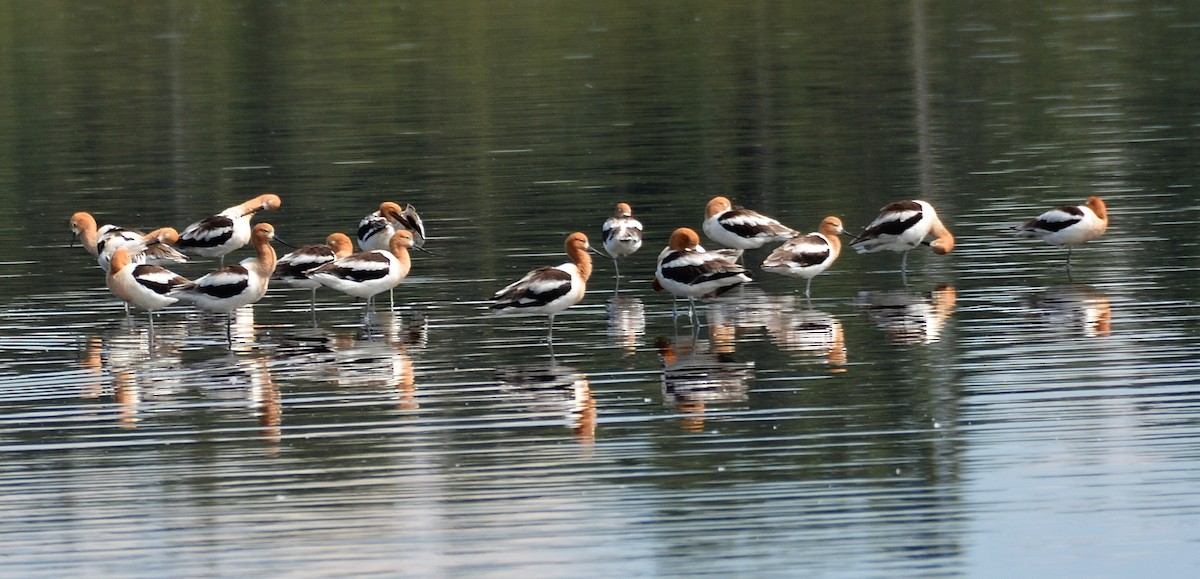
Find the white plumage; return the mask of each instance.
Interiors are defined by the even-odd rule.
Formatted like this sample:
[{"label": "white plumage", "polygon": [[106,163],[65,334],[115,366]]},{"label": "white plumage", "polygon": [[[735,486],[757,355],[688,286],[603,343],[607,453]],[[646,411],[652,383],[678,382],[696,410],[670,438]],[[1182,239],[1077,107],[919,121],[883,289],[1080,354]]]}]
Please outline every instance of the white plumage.
[{"label": "white plumage", "polygon": [[219,257],[223,260],[225,255],[245,245],[251,238],[251,230],[250,221],[254,214],[261,210],[274,210],[280,208],[281,200],[277,195],[268,193],[226,209],[218,214],[191,224],[181,233],[176,247],[182,252],[207,257]]},{"label": "white plumage", "polygon": [[691,315],[695,319],[695,297],[713,297],[751,280],[745,269],[733,261],[725,254],[717,251],[707,252],[699,244],[699,236],[690,228],[678,228],[671,236],[668,247],[660,253],[655,276],[655,289],[663,289],[676,296],[688,298]]},{"label": "white plumage", "polygon": [[239,264],[225,266],[173,291],[170,295],[205,310],[227,314],[227,340],[231,341],[231,313],[238,308],[259,301],[265,294],[276,263],[276,254],[270,243],[274,236],[274,227],[267,223],[257,223],[252,230],[251,239],[256,251],[256,256],[242,260]]},{"label": "white plumage", "polygon": [[126,246],[130,247],[131,261],[135,263],[149,263],[155,265],[166,265],[188,261],[187,257],[166,244],[155,234],[174,229],[166,228],[156,230],[150,234],[109,224],[98,227],[95,219],[91,214],[84,212],[77,212],[70,218],[70,228],[74,236],[79,239],[86,250],[97,259],[99,265],[107,274],[111,257],[117,248]]},{"label": "white plumage", "polygon": [[843,230],[841,219],[829,215],[821,224],[818,231],[790,240],[773,251],[763,263],[761,267],[766,271],[806,279],[805,295],[810,296],[812,279],[829,268],[838,257],[842,246],[839,237]]},{"label": "white plumage", "polygon": [[99,253],[97,260],[102,269],[108,270],[113,254],[119,249],[128,249],[132,263],[148,263],[155,265],[187,262],[188,257],[169,246],[178,240],[179,234],[175,229],[168,227],[154,230],[147,234],[140,234],[133,230],[125,230],[101,239],[97,246]]},{"label": "white plumage", "polygon": [[626,203],[622,202],[617,204],[614,214],[604,222],[602,227],[603,243],[606,253],[613,259],[616,277],[620,278],[618,259],[633,254],[641,247],[643,240],[643,225],[633,217],[631,207]]},{"label": "white plumage", "polygon": [[954,248],[955,239],[941,221],[932,205],[924,200],[912,200],[891,203],[883,208],[877,218],[871,224],[849,244],[859,253],[872,253],[884,250],[902,252],[902,275],[906,278],[906,264],[908,252],[922,243],[931,233],[935,239],[929,244],[934,253],[941,255],[949,253]]},{"label": "white plumage", "polygon": [[706,207],[706,215],[702,227],[705,234],[714,241],[727,247],[746,250],[758,248],[769,242],[783,242],[796,236],[800,233],[785,226],[775,219],[741,207],[734,207],[728,198],[719,196],[709,201]]},{"label": "white plumage", "polygon": [[586,292],[586,284],[592,272],[592,261],[588,253],[591,249],[586,235],[580,232],[570,234],[565,243],[565,251],[571,261],[554,267],[546,266],[531,271],[517,281],[506,286],[494,294],[493,311],[499,314],[523,313],[549,315],[548,339],[552,341],[554,316],[581,301]]},{"label": "white plumage", "polygon": [[1067,267],[1070,268],[1071,246],[1082,244],[1100,237],[1105,233],[1108,225],[1108,216],[1106,204],[1101,198],[1092,195],[1083,205],[1073,206],[1063,206],[1046,212],[1018,228],[1017,236],[1028,238],[1038,238],[1057,246],[1066,246],[1068,250]]},{"label": "white plumage", "polygon": [[119,248],[113,251],[110,262],[110,268],[106,277],[106,284],[112,293],[125,302],[146,310],[150,312],[150,324],[153,329],[153,312],[179,301],[176,297],[169,295],[171,291],[190,283],[188,280],[160,266],[136,263],[132,261],[130,251],[124,248]]},{"label": "white plumage", "polygon": [[414,207],[410,204],[403,209],[396,203],[388,201],[381,204],[379,210],[366,215],[360,222],[356,234],[359,246],[363,251],[380,250],[388,251],[391,238],[396,231],[401,230],[409,231],[413,238],[413,247],[420,248],[424,246],[426,234],[423,222]]},{"label": "white plumage", "polygon": [[308,277],[324,286],[349,295],[366,299],[367,312],[374,304],[374,296],[397,286],[405,279],[412,267],[408,249],[413,247],[414,238],[411,232],[402,230],[395,233],[389,242],[389,251],[375,250],[355,253],[335,260],[306,272]]},{"label": "white plumage", "polygon": [[353,249],[353,243],[347,235],[337,232],[328,235],[325,244],[315,244],[303,246],[277,259],[271,279],[283,282],[293,287],[300,287],[312,290],[310,305],[315,311],[315,292],[322,284],[306,276],[306,272],[338,259],[349,256]]}]

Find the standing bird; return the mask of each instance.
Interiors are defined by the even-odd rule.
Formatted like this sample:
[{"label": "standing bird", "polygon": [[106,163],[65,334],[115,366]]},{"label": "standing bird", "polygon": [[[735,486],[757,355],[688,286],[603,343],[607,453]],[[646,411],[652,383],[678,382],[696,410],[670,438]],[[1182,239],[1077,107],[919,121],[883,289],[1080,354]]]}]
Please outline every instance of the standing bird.
[{"label": "standing bird", "polygon": [[[378,210],[367,215],[360,221],[356,235],[359,247],[364,251],[371,251],[375,250],[388,251],[390,240],[396,231],[405,230],[412,234],[414,248],[421,249],[425,245],[426,233],[422,220],[414,207],[410,203],[402,210],[396,202],[384,201]],[[394,308],[394,296],[392,290],[389,290],[389,305]]]},{"label": "standing bird", "polygon": [[934,240],[928,244],[935,254],[945,255],[954,249],[955,241],[953,236],[940,220],[933,206],[926,201],[918,200],[892,202],[884,207],[877,218],[871,224],[849,244],[859,253],[872,253],[884,250],[902,252],[902,276],[906,283],[906,264],[908,251],[923,243],[925,238],[932,233]]},{"label": "standing bird", "polygon": [[784,275],[807,279],[804,295],[809,298],[812,279],[829,268],[839,256],[841,245],[839,235],[843,233],[843,226],[839,217],[829,216],[824,219],[816,232],[792,239],[774,250],[766,259],[761,266],[763,270]]},{"label": "standing bird", "polygon": [[356,253],[337,259],[318,267],[309,270],[305,273],[309,278],[325,286],[346,294],[365,299],[364,319],[373,309],[375,295],[393,288],[403,281],[411,269],[411,263],[408,249],[415,247],[413,233],[401,229],[393,235],[389,243],[389,251],[375,250]]},{"label": "standing bird", "polygon": [[695,231],[685,227],[676,229],[670,237],[668,247],[661,252],[656,270],[654,287],[664,289],[676,296],[688,298],[691,318],[696,319],[695,298],[717,296],[739,285],[752,281],[746,270],[721,252],[704,250],[699,244],[699,236]]},{"label": "standing bird", "polygon": [[1084,204],[1076,206],[1063,206],[1046,212],[1017,228],[1017,235],[1026,238],[1039,238],[1054,246],[1067,246],[1068,252],[1066,268],[1071,269],[1071,246],[1082,244],[1098,238],[1104,234],[1108,225],[1108,215],[1105,202],[1098,196],[1090,196]]},{"label": "standing bird", "polygon": [[281,200],[276,194],[268,193],[226,209],[220,213],[189,225],[182,233],[176,246],[181,252],[208,257],[220,257],[222,265],[225,255],[245,245],[251,238],[251,230],[250,221],[254,214],[261,210],[274,210],[280,208]]},{"label": "standing bird", "polygon": [[702,228],[705,234],[714,241],[727,247],[744,250],[758,248],[769,242],[781,242],[798,236],[799,232],[785,226],[776,220],[751,210],[733,206],[728,198],[719,196],[709,201],[706,207],[705,218]]},{"label": "standing bird", "polygon": [[424,246],[426,235],[422,220],[414,207],[410,203],[402,210],[397,203],[388,201],[381,204],[379,210],[367,215],[360,221],[357,231],[358,244],[363,251],[382,250],[388,250],[391,237],[397,230],[406,230],[412,233],[413,247],[420,248]]},{"label": "standing bird", "polygon": [[613,216],[607,219],[602,227],[604,249],[613,260],[617,278],[620,278],[618,259],[633,254],[641,247],[643,239],[643,231],[642,224],[633,217],[631,207],[626,203],[622,202],[617,204]]},{"label": "standing bird", "polygon": [[[98,227],[95,218],[87,212],[77,212],[70,218],[70,228],[75,238],[79,238],[83,246],[92,256],[97,258],[102,269],[108,271],[108,260],[116,248],[125,244],[138,242],[145,239],[146,235],[139,231],[108,224]],[[187,262],[187,257],[166,244],[152,243],[145,247],[145,252],[131,251],[131,259],[136,263],[148,263],[156,265]],[[102,258],[107,250],[108,255]]]},{"label": "standing bird", "polygon": [[271,242],[275,234],[273,226],[268,223],[258,223],[253,227],[250,238],[257,256],[242,260],[239,264],[225,266],[173,291],[169,295],[208,311],[227,314],[227,341],[232,344],[231,328],[233,311],[243,306],[257,302],[265,295],[270,277],[274,271],[277,259]]},{"label": "standing bird", "polygon": [[569,235],[565,242],[565,251],[570,261],[555,267],[545,266],[532,270],[519,280],[495,292],[492,308],[498,314],[522,313],[535,314],[545,314],[549,316],[548,343],[552,346],[554,316],[581,301],[586,291],[586,283],[592,272],[592,260],[588,252],[593,251],[585,234],[579,231]]},{"label": "standing bird", "polygon": [[126,303],[148,310],[151,334],[154,329],[153,312],[177,302],[178,298],[168,295],[171,291],[190,283],[188,280],[160,266],[132,262],[130,251],[125,248],[118,248],[113,252],[106,277],[106,284],[111,292]]},{"label": "standing bird", "polygon": [[315,312],[315,294],[321,283],[308,277],[305,272],[314,269],[338,259],[346,257],[353,253],[353,243],[347,235],[336,231],[328,236],[325,244],[315,244],[303,246],[281,257],[277,261],[271,279],[283,282],[291,286],[311,289],[310,309]]}]

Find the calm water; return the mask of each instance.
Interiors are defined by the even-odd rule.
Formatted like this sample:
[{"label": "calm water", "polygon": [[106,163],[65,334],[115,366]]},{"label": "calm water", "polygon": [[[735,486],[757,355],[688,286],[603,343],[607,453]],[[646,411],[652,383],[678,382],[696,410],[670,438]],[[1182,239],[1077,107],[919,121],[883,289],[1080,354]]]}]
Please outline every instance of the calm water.
[{"label": "calm water", "polygon": [[[535,576],[829,575],[1122,576],[1194,576],[1200,569],[1200,173],[1200,7],[1142,2],[929,3],[863,7],[827,3],[380,3],[11,3],[0,12],[0,399],[0,573],[19,576],[95,573],[126,576],[362,575]],[[265,191],[279,192],[284,207],[265,216],[290,243],[316,243],[332,230],[349,231],[384,199],[416,204],[432,236],[409,278],[365,333],[359,303],[323,290],[314,324],[306,290],[273,289],[263,302],[237,313],[233,348],[226,348],[222,320],[177,307],[160,315],[152,344],[143,312],[127,318],[89,256],[68,244],[67,217],[79,209],[128,227],[181,226]],[[700,225],[704,201],[719,193],[808,231],[831,213],[857,231],[889,200],[929,198],[960,241],[950,256],[913,252],[907,289],[895,255],[844,255],[804,301],[797,281],[761,273],[754,284],[706,306],[700,335],[672,320],[670,299],[649,290],[655,256],[673,227]],[[615,287],[611,264],[599,260],[586,300],[557,319],[553,357],[543,342],[545,320],[487,316],[489,294],[534,266],[561,263],[564,234],[580,229],[592,236],[619,200],[631,202],[650,239]],[[1105,238],[1077,250],[1070,280],[1059,249],[1010,236],[1009,228],[1055,205],[1080,203],[1088,194],[1106,197],[1114,220]],[[178,271],[197,277],[216,263],[198,258]]]}]

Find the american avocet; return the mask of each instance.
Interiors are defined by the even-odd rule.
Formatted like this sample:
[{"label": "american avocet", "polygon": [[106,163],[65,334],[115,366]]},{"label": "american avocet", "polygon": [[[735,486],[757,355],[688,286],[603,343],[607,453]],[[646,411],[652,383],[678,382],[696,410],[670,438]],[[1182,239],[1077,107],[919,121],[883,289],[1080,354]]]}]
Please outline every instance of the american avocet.
[{"label": "american avocet", "polygon": [[891,203],[883,208],[877,218],[871,224],[849,244],[859,253],[872,253],[884,250],[902,252],[902,276],[906,282],[906,264],[908,251],[923,243],[924,239],[931,234],[935,237],[929,244],[935,254],[943,255],[949,253],[954,247],[955,241],[953,236],[941,221],[932,205],[923,200],[910,200]]},{"label": "american avocet", "polygon": [[618,259],[633,254],[642,246],[643,234],[642,224],[633,216],[631,207],[626,203],[622,202],[617,204],[614,214],[604,222],[602,227],[603,239],[603,245],[607,254],[613,259],[617,278],[620,278]]},{"label": "american avocet", "polygon": [[148,310],[151,331],[153,332],[153,312],[177,302],[178,298],[168,295],[173,290],[191,282],[177,274],[157,265],[139,264],[132,261],[130,251],[125,248],[117,248],[112,254],[105,283],[111,292],[126,303]]},{"label": "american avocet", "polygon": [[105,240],[98,244],[99,255],[97,259],[100,266],[107,271],[111,258],[117,249],[128,249],[132,263],[148,263],[152,256],[156,256],[154,265],[159,265],[165,263],[181,263],[187,261],[187,257],[169,246],[178,241],[179,235],[175,228],[166,227],[154,230],[139,237],[133,237],[138,232],[131,230],[124,230],[128,233],[117,235],[111,235]]},{"label": "american avocet", "polygon": [[381,204],[379,210],[367,215],[360,221],[357,232],[358,246],[364,251],[380,250],[385,251],[389,250],[389,243],[392,236],[397,230],[406,230],[412,233],[413,247],[420,248],[424,246],[426,235],[422,220],[414,207],[410,204],[403,209],[396,203],[388,201]]},{"label": "american avocet", "polygon": [[1048,211],[1019,227],[1017,231],[1018,236],[1028,238],[1038,238],[1057,246],[1066,246],[1068,251],[1066,268],[1071,268],[1071,246],[1082,244],[1100,237],[1105,233],[1108,223],[1108,215],[1105,202],[1098,196],[1090,196],[1084,204],[1076,206],[1064,206]]},{"label": "american avocet", "polygon": [[580,231],[569,235],[565,242],[565,250],[570,261],[554,267],[544,266],[531,271],[517,281],[506,286],[494,294],[494,302],[491,307],[496,313],[503,314],[523,313],[548,315],[549,321],[547,339],[552,346],[553,323],[555,315],[578,303],[586,294],[586,284],[592,272],[592,260],[588,252],[593,251],[585,234]]},{"label": "american avocet", "polygon": [[807,279],[804,295],[809,297],[812,279],[829,268],[838,257],[841,247],[839,235],[843,233],[842,221],[833,215],[824,219],[816,232],[792,239],[774,250],[764,261],[761,267],[766,271]]},{"label": "american avocet", "polygon": [[131,250],[131,259],[136,263],[149,263],[155,265],[163,265],[188,261],[187,257],[169,246],[161,243],[156,243],[147,239],[147,235],[139,231],[108,224],[98,227],[95,218],[87,212],[77,212],[70,218],[70,228],[75,237],[79,238],[83,246],[92,256],[97,258],[100,267],[107,272],[109,259],[115,249],[128,243],[143,243],[143,250]]},{"label": "american avocet", "polygon": [[310,307],[315,311],[315,294],[321,283],[308,277],[305,272],[314,269],[338,259],[345,258],[353,253],[353,243],[347,235],[336,231],[328,236],[324,245],[316,244],[303,246],[277,259],[271,279],[283,282],[291,286],[311,289]]},{"label": "american avocet", "polygon": [[226,209],[218,214],[189,225],[181,234],[176,246],[181,252],[208,257],[220,257],[222,265],[225,255],[243,246],[252,239],[250,221],[254,214],[261,210],[274,210],[280,208],[281,200],[276,194],[267,193],[235,206]]},{"label": "american avocet", "polygon": [[227,314],[227,340],[232,343],[231,329],[233,312],[240,307],[259,301],[265,294],[276,263],[276,254],[271,244],[275,232],[273,226],[268,223],[258,223],[252,228],[251,241],[257,256],[242,260],[239,264],[225,266],[173,291],[169,295],[190,303],[204,310]]},{"label": "american avocet", "polygon": [[[422,220],[414,207],[410,203],[403,209],[395,202],[386,201],[380,204],[380,209],[365,216],[360,222],[356,234],[359,246],[364,251],[388,251],[390,240],[396,231],[407,230],[413,235],[413,248],[422,249],[425,243],[426,233]],[[389,305],[394,308],[394,297],[393,290],[389,288]]]},{"label": "american avocet", "polygon": [[754,211],[740,207],[734,207],[728,198],[719,195],[708,202],[702,229],[707,236],[714,241],[727,247],[745,250],[758,248],[769,242],[781,242],[796,237],[800,233],[785,226],[778,221]]},{"label": "american avocet", "polygon": [[306,272],[310,278],[325,286],[349,295],[365,299],[364,319],[374,306],[374,296],[384,291],[390,290],[403,281],[410,271],[411,265],[408,249],[413,247],[414,235],[404,229],[395,233],[389,243],[389,251],[376,250],[354,253],[346,257],[335,260]]},{"label": "american avocet", "polygon": [[668,247],[660,253],[653,287],[664,289],[674,295],[688,298],[691,317],[695,325],[695,298],[717,296],[739,285],[752,281],[744,268],[733,261],[725,253],[705,251],[699,244],[699,235],[693,230],[685,227],[676,229],[671,235]]}]

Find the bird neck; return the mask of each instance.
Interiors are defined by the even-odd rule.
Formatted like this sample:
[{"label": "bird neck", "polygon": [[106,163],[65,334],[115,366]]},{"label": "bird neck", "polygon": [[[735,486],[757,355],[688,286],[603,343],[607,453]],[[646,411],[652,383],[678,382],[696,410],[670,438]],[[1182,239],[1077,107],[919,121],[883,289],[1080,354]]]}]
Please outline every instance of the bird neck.
[{"label": "bird neck", "polygon": [[131,257],[127,249],[118,249],[111,257],[109,264],[108,278],[113,278],[122,268],[131,263]]},{"label": "bird neck", "polygon": [[139,242],[139,246],[144,249],[160,243],[168,245],[174,243],[178,240],[178,234],[176,230],[168,227],[154,230],[143,236]]},{"label": "bird neck", "polygon": [[259,276],[270,277],[276,267],[277,257],[276,253],[271,244],[268,238],[256,236],[253,239],[253,243],[257,256],[255,267]]},{"label": "bird neck", "polygon": [[80,242],[88,252],[94,256],[98,257],[99,253],[97,246],[98,242],[98,232],[96,223],[94,221],[90,222],[85,221],[81,226],[81,230],[79,234]]},{"label": "bird neck", "polygon": [[955,239],[949,231],[940,220],[935,218],[931,230],[931,234],[935,237],[934,241],[929,244],[934,252],[940,255],[946,254],[952,251],[955,245]]},{"label": "bird neck", "polygon": [[260,203],[257,198],[242,203],[237,206],[235,210],[231,212],[240,218],[247,218],[256,213],[259,208]]},{"label": "bird neck", "polygon": [[264,194],[242,203],[237,206],[228,209],[222,213],[228,215],[232,214],[233,217],[251,215],[260,210],[273,210],[279,207],[280,201],[277,195],[270,193]]},{"label": "bird neck", "polygon": [[409,255],[408,247],[397,241],[400,236],[393,236],[393,240],[390,244],[389,248],[392,254],[399,260],[400,264],[406,268],[411,267],[410,253]]},{"label": "bird neck", "polygon": [[398,204],[391,202],[385,202],[379,207],[378,214],[392,222],[398,222],[401,220],[403,211]]},{"label": "bird neck", "polygon": [[586,250],[580,247],[572,247],[568,249],[568,256],[576,267],[582,280],[585,282],[591,277],[593,267],[591,257]]},{"label": "bird neck", "polygon": [[840,254],[842,243],[840,237],[836,231],[826,231],[828,232],[823,232],[835,256]]},{"label": "bird neck", "polygon": [[820,227],[819,230],[827,240],[832,249],[835,256],[839,254],[842,246],[839,230],[840,230],[840,226],[832,223],[826,224],[823,223]]}]

